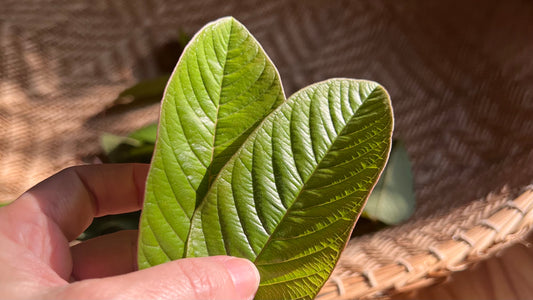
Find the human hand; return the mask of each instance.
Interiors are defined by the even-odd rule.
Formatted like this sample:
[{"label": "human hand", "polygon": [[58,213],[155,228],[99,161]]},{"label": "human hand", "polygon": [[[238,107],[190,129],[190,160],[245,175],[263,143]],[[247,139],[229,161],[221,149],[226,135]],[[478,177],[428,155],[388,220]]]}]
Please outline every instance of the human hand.
[{"label": "human hand", "polygon": [[37,299],[113,299],[117,298],[168,299],[247,299],[252,298],[259,284],[259,275],[254,265],[245,259],[223,256],[181,259],[136,272],[137,231],[123,231],[98,237],[70,247],[68,242],[73,240],[88,227],[94,217],[128,212],[140,209],[142,205],[144,186],[148,165],[134,164],[79,166],[66,169],[38,184],[22,195],[14,202],[0,209],[0,299],[26,298]]}]

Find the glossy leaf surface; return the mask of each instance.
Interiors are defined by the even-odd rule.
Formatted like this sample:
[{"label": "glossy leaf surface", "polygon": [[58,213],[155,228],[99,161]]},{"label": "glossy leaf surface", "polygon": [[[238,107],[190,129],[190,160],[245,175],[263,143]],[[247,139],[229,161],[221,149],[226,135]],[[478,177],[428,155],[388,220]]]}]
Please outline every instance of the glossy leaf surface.
[{"label": "glossy leaf surface", "polygon": [[202,256],[224,254],[248,258],[255,263],[261,274],[261,285],[256,297],[269,299],[312,298],[326,281],[349,237],[356,219],[370,191],[374,185],[385,163],[390,147],[392,117],[386,92],[376,83],[343,79],[334,79],[307,87],[294,95],[276,111],[267,117],[258,129],[250,135],[242,147],[223,169],[195,213],[187,245],[187,256]]},{"label": "glossy leaf surface", "polygon": [[139,264],[141,268],[182,257],[190,226],[190,221],[197,204],[203,197],[219,170],[240,147],[249,132],[253,130],[263,118],[285,100],[278,72],[261,47],[244,26],[232,18],[224,18],[205,26],[192,40],[185,49],[167,85],[162,105],[157,142],[146,186],[145,199],[140,229]]}]

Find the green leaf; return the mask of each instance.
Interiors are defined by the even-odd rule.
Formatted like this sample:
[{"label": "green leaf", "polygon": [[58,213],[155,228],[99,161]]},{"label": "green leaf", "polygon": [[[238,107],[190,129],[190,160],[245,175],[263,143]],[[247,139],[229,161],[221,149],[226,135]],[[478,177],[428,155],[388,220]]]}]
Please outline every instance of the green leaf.
[{"label": "green leaf", "polygon": [[103,133],[100,137],[100,144],[105,153],[108,155],[116,149],[119,145],[124,144],[136,147],[140,146],[142,144],[139,140],[132,138],[121,136],[116,135],[108,133]]},{"label": "green leaf", "polygon": [[242,147],[224,167],[194,214],[187,244],[186,256],[191,257],[225,254],[247,258],[255,263],[261,273],[261,285],[256,295],[257,299],[313,298],[326,281],[349,237],[356,219],[385,164],[389,152],[392,127],[392,115],[386,91],[376,83],[343,79],[332,79],[306,88],[298,92],[277,110],[266,118],[258,129],[250,135]]},{"label": "green leaf", "polygon": [[104,161],[112,163],[150,163],[154,148],[154,144],[145,143],[138,146],[134,146],[127,144],[120,144],[104,158]]},{"label": "green leaf", "polygon": [[117,99],[112,104],[123,104],[130,103],[133,101],[138,101],[147,100],[155,98],[159,101],[170,76],[168,75],[163,75],[158,77],[142,81],[120,93]]},{"label": "green leaf", "polygon": [[78,236],[77,240],[86,240],[97,237],[103,235],[123,230],[132,230],[138,228],[138,222],[140,215],[140,211],[133,212],[113,215],[108,215],[100,217],[94,218],[90,226],[79,236]]},{"label": "green leaf", "polygon": [[241,146],[248,134],[254,130],[261,120],[285,100],[278,72],[261,47],[244,26],[232,18],[224,18],[207,25],[195,35],[184,51],[167,85],[161,110],[158,138],[146,186],[145,200],[140,227],[139,266],[143,268],[184,256],[185,245],[190,229],[190,222],[194,212],[220,170]]},{"label": "green leaf", "polygon": [[374,220],[378,220],[390,225],[399,223],[409,218],[414,211],[415,205],[415,198],[413,186],[413,177],[409,157],[405,146],[400,142],[394,142],[390,157],[386,168],[369,198],[364,210],[364,215],[369,218]]},{"label": "green leaf", "polygon": [[150,124],[143,127],[133,132],[128,135],[128,138],[133,139],[134,139],[140,142],[145,143],[155,144],[157,136],[157,125],[155,122],[154,124]]},{"label": "green leaf", "polygon": [[130,133],[127,137],[107,133],[103,133],[100,137],[100,144],[105,153],[108,154],[115,150],[119,145],[124,144],[129,145],[134,147],[138,147],[146,143],[151,144],[155,144],[157,136],[157,124],[153,123],[155,124],[150,124]]},{"label": "green leaf", "polygon": [[108,115],[119,113],[136,107],[140,107],[152,104],[161,101],[164,90],[169,78],[169,75],[163,75],[158,77],[145,80],[136,84],[120,93],[110,106],[105,109],[101,114]]},{"label": "green leaf", "polygon": [[150,162],[154,149],[154,145],[157,137],[157,124],[150,124],[131,133],[127,137],[106,133],[102,134],[100,137],[100,143],[108,161],[114,163],[135,162],[146,163]]},{"label": "green leaf", "polygon": [[0,207],[3,207],[8,205],[14,201],[6,201],[4,202],[0,202]]}]

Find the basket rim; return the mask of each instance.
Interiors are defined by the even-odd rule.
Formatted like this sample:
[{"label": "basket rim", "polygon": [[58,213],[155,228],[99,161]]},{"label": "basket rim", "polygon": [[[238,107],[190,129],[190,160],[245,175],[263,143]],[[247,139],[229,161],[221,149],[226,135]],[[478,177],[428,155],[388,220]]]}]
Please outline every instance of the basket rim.
[{"label": "basket rim", "polygon": [[409,291],[443,281],[454,272],[465,270],[470,265],[494,255],[498,252],[518,242],[528,234],[533,223],[533,186],[527,186],[519,196],[500,205],[494,209],[488,218],[478,220],[476,224],[470,228],[464,229],[447,240],[427,248],[425,253],[399,258],[393,263],[361,272],[355,272],[349,276],[332,276],[326,283],[317,296],[319,300],[339,299],[370,298],[376,296],[391,295]]}]

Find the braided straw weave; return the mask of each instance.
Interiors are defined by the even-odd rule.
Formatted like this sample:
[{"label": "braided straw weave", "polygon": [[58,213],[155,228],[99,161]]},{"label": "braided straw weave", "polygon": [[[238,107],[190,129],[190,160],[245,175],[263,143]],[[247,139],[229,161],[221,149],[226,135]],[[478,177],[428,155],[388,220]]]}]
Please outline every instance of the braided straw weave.
[{"label": "braided straw weave", "polygon": [[364,78],[381,82],[391,94],[396,120],[395,136],[405,142],[413,164],[417,202],[416,212],[408,221],[397,226],[352,239],[333,274],[319,295],[320,299],[378,297],[427,285],[517,242],[528,233],[533,215],[533,193],[528,186],[533,180],[533,30],[533,2],[520,0],[387,1],[383,0],[338,1],[322,0],[298,1],[215,0],[177,1],[82,0],[11,1],[4,0],[0,5],[0,200],[10,200],[37,182],[67,166],[87,162],[99,152],[98,138],[102,132],[123,133],[155,121],[158,116],[158,104],[146,105],[118,113],[103,113],[120,91],[140,80],[156,76],[169,70],[162,62],[167,44],[183,31],[192,34],[204,24],[221,16],[232,15],[244,23],[263,45],[280,71],[287,95],[308,84],[332,77]]}]

